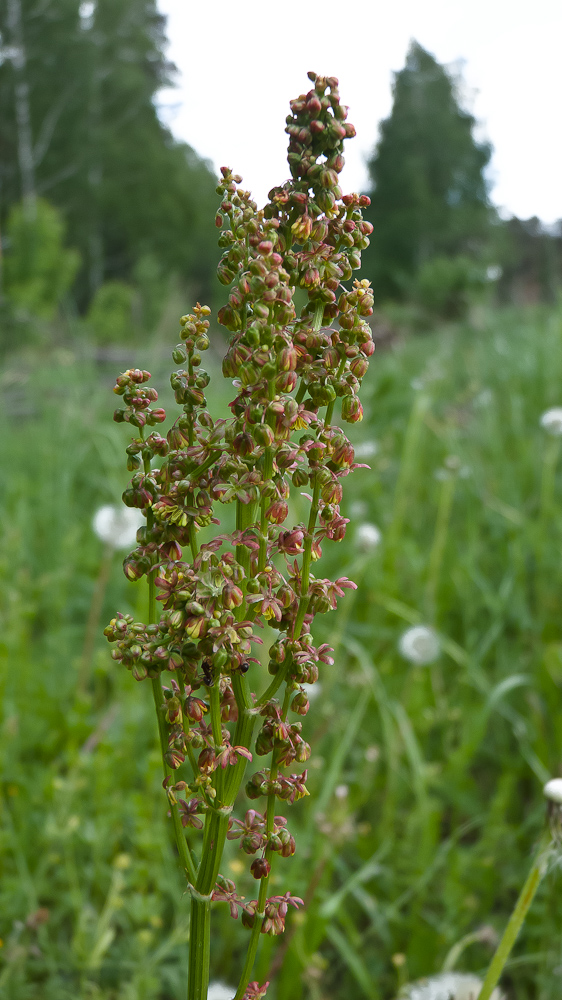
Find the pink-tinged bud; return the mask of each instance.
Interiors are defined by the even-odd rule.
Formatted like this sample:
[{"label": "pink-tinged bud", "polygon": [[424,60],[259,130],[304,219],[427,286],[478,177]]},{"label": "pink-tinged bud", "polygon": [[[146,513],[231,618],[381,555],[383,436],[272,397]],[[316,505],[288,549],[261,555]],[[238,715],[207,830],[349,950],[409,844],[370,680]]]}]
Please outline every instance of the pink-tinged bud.
[{"label": "pink-tinged bud", "polygon": [[216,756],[214,750],[206,746],[199,755],[198,762],[199,769],[204,772],[210,772],[214,770],[216,765]]},{"label": "pink-tinged bud", "polygon": [[255,879],[260,879],[268,876],[271,869],[270,863],[264,858],[259,858],[254,860],[250,868],[251,873]]},{"label": "pink-tinged bud", "polygon": [[181,751],[176,748],[173,748],[166,751],[164,755],[166,763],[174,770],[180,767],[185,761],[185,755]]},{"label": "pink-tinged bud", "polygon": [[375,350],[375,343],[371,340],[367,341],[360,345],[360,350],[362,354],[366,357],[371,357]]},{"label": "pink-tinged bud", "polygon": [[271,523],[282,524],[288,516],[288,504],[282,500],[278,500],[272,504],[266,512],[266,517]]},{"label": "pink-tinged bud", "polygon": [[233,451],[239,456],[244,457],[252,454],[254,447],[253,439],[249,433],[244,432],[236,435],[232,444]]},{"label": "pink-tinged bud", "polygon": [[135,664],[131,671],[133,678],[138,681],[141,681],[147,678],[148,674],[147,668],[144,664],[139,662],[140,663]]},{"label": "pink-tinged bud", "polygon": [[241,847],[244,852],[250,855],[255,853],[262,848],[263,836],[257,833],[253,833],[243,837],[241,841]]},{"label": "pink-tinged bud", "polygon": [[266,447],[271,446],[274,441],[274,434],[272,428],[266,424],[259,424],[254,427],[252,432],[254,439],[259,446]]},{"label": "pink-tinged bud", "polygon": [[172,561],[179,561],[182,557],[182,550],[178,542],[174,540],[162,544],[161,549],[162,555],[166,558]]},{"label": "pink-tinged bud", "polygon": [[356,133],[355,127],[350,123],[346,122],[344,126],[343,125],[344,131],[344,136],[341,138],[351,138],[355,137]]},{"label": "pink-tinged bud", "polygon": [[325,125],[321,121],[317,119],[313,119],[310,123],[310,131],[314,134],[319,134],[325,131]]},{"label": "pink-tinged bud", "polygon": [[123,563],[123,567],[124,573],[128,580],[135,583],[138,580],[144,575],[144,571],[136,560],[126,557]]},{"label": "pink-tinged bud", "polygon": [[278,365],[279,371],[285,372],[290,371],[294,371],[296,368],[298,360],[298,354],[294,346],[283,348],[278,356]]},{"label": "pink-tinged bud", "polygon": [[190,638],[196,639],[201,638],[206,634],[207,628],[207,623],[204,617],[198,618],[188,618],[188,619],[185,625],[185,629]]},{"label": "pink-tinged bud", "polygon": [[180,700],[174,696],[166,701],[166,720],[169,724],[173,725],[177,723],[181,724],[183,716],[182,715],[182,710]]},{"label": "pink-tinged bud", "polygon": [[306,715],[309,709],[309,702],[305,692],[300,690],[294,697],[291,703],[291,709],[301,715]]},{"label": "pink-tinged bud", "polygon": [[336,480],[324,486],[321,492],[322,498],[327,504],[339,504],[342,498],[343,492],[342,486],[340,482]]},{"label": "pink-tinged bud", "polygon": [[295,592],[289,584],[282,584],[279,588],[276,595],[278,600],[281,602],[283,608],[286,609],[292,605],[296,597]]},{"label": "pink-tinged bud", "polygon": [[281,533],[278,540],[278,545],[279,551],[283,552],[289,555],[294,555],[298,554],[302,551],[304,542],[304,532],[300,529],[295,529],[291,531]]},{"label": "pink-tinged bud", "polygon": [[257,248],[258,252],[264,256],[267,256],[273,252],[273,243],[269,240],[263,240],[258,244]]},{"label": "pink-tinged bud", "polygon": [[350,519],[339,517],[334,518],[331,533],[331,538],[335,541],[341,541],[345,536],[346,530],[346,526]]},{"label": "pink-tinged bud", "polygon": [[284,392],[289,393],[293,391],[296,386],[298,379],[296,372],[292,371],[286,371],[288,372],[283,372],[275,379],[275,387],[278,392]]},{"label": "pink-tinged bud", "polygon": [[363,420],[363,408],[357,396],[345,396],[342,401],[342,419],[352,423],[359,422]]},{"label": "pink-tinged bud", "polygon": [[241,605],[243,601],[244,597],[242,590],[230,581],[228,581],[223,588],[223,604],[226,609],[230,610]]},{"label": "pink-tinged bud", "polygon": [[322,170],[320,177],[320,183],[322,187],[327,189],[334,188],[338,183],[338,177],[336,171],[326,168]]},{"label": "pink-tinged bud", "polygon": [[208,710],[206,704],[200,699],[193,697],[188,697],[185,702],[185,712],[189,719],[196,722],[201,722],[203,715]]},{"label": "pink-tinged bud", "polygon": [[309,267],[305,272],[304,276],[302,279],[302,284],[307,288],[312,288],[317,287],[320,283],[320,274],[318,268],[314,267]]},{"label": "pink-tinged bud", "polygon": [[283,844],[281,851],[281,856],[286,858],[291,856],[296,852],[296,847],[295,838],[286,831],[281,831],[288,834],[287,839],[281,837]]},{"label": "pink-tinged bud", "polygon": [[366,358],[357,357],[352,361],[350,365],[350,369],[354,376],[359,379],[362,379],[366,373],[368,369],[368,362]]},{"label": "pink-tinged bud", "polygon": [[222,216],[218,214],[217,214],[215,218],[215,224],[217,228],[221,228],[223,223]]},{"label": "pink-tinged bud", "polygon": [[305,240],[309,238],[312,228],[312,220],[308,215],[304,214],[297,219],[291,226],[291,230],[295,239],[300,240]]},{"label": "pink-tinged bud", "polygon": [[314,116],[319,114],[322,108],[321,102],[315,94],[309,98],[306,103],[306,110],[310,116]]},{"label": "pink-tinged bud", "polygon": [[332,454],[332,462],[339,468],[351,467],[354,462],[354,450],[350,442],[346,441],[340,445],[336,446]]},{"label": "pink-tinged bud", "polygon": [[304,468],[300,467],[293,472],[292,479],[293,485],[298,488],[304,486],[308,484],[309,476],[308,472]]},{"label": "pink-tinged bud", "polygon": [[150,411],[147,417],[147,422],[152,425],[155,423],[159,423],[163,422],[166,418],[166,411],[162,408],[158,408]]},{"label": "pink-tinged bud", "polygon": [[339,353],[335,347],[329,347],[324,350],[323,354],[323,358],[325,366],[328,370],[334,370],[338,367],[340,359]]}]

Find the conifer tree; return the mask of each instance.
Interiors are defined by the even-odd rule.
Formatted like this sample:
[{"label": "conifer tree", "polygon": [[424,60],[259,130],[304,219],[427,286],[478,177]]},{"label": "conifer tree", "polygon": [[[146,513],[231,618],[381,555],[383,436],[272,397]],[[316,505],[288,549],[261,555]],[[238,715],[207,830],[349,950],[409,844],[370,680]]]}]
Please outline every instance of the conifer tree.
[{"label": "conifer tree", "polygon": [[491,214],[484,171],[491,154],[490,145],[475,141],[474,134],[475,118],[460,106],[457,86],[451,74],[416,42],[412,42],[404,68],[396,74],[393,87],[394,102],[390,116],[381,123],[379,140],[369,166],[372,188],[370,192],[372,202],[368,217],[374,227],[370,249],[365,256],[365,273],[373,280],[376,299],[406,297],[420,267],[435,256],[477,253],[485,241]]}]

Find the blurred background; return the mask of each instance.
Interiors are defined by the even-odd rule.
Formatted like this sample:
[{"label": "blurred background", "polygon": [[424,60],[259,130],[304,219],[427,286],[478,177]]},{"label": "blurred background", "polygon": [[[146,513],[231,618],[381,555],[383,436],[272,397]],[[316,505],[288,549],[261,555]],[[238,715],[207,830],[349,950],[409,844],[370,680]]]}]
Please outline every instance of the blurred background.
[{"label": "blurred background", "polygon": [[[370,193],[374,232],[361,274],[374,282],[376,352],[364,384],[365,420],[352,430],[358,460],[369,464],[346,483],[347,538],[324,553],[324,574],[351,575],[361,586],[318,624],[317,636],[336,648],[335,665],[323,674],[304,726],[311,746],[310,797],[291,812],[298,853],[278,867],[275,885],[307,900],[281,939],[264,939],[256,976],[273,979],[271,1000],[392,1000],[404,984],[444,968],[482,973],[517,895],[543,824],[542,782],[562,773],[561,474],[562,413],[540,417],[562,405],[562,223],[559,64],[556,60],[562,13],[556,3],[448,2],[374,4],[364,19],[355,0],[341,8],[330,0],[308,13],[301,4],[218,3],[202,10],[171,0],[3,0],[0,4],[0,323],[1,383],[0,490],[0,998],[19,1000],[175,1000],[184,994],[189,911],[167,827],[151,694],[115,665],[101,631],[117,609],[143,619],[147,595],[119,571],[130,529],[99,509],[118,504],[127,481],[124,430],[112,423],[114,376],[135,364],[152,372],[164,406],[173,406],[169,382],[178,319],[197,299],[217,309],[225,293],[216,280],[216,171],[224,163],[240,171],[260,202],[286,177],[284,121],[290,99],[307,88],[306,70],[336,74],[359,136],[351,144],[341,186]],[[553,1000],[562,990],[559,877],[555,871],[544,882],[504,977],[507,1000]],[[235,984],[247,933],[215,907],[214,978]],[[224,412],[230,393],[220,371],[224,335],[216,325],[208,358],[211,409]],[[245,858],[232,842],[223,868],[252,896]],[[421,648],[403,635],[415,625],[429,629]]]}]

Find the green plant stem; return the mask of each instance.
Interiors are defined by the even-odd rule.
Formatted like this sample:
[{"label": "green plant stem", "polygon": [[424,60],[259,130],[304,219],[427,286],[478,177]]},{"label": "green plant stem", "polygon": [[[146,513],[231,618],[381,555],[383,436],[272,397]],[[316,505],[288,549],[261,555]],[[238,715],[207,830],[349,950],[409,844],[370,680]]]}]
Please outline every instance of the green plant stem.
[{"label": "green plant stem", "polygon": [[[206,1000],[208,985],[210,950],[210,910],[211,896],[218,876],[226,839],[230,814],[244,776],[247,760],[241,756],[235,765],[228,766],[226,775],[223,771],[214,774],[215,801],[208,811],[205,826],[201,862],[192,893],[190,944],[188,982],[188,1000]],[[248,748],[251,743],[255,720],[248,682],[244,674],[235,673],[232,677],[232,685],[238,709],[238,719],[233,740],[234,745]],[[222,739],[218,680],[210,690],[212,730],[215,744],[220,747]],[[245,505],[237,501],[236,528],[241,532],[256,520],[257,502]],[[245,546],[237,546],[236,557],[248,575],[250,563],[250,552]],[[243,620],[247,612],[247,606],[245,600],[237,610],[238,620]]]},{"label": "green plant stem", "polygon": [[546,832],[543,837],[531,869],[519,896],[504,933],[492,960],[477,1000],[489,1000],[505,966],[539,885],[548,868],[548,862],[552,852],[552,843],[550,832]]},{"label": "green plant stem", "polygon": [[[186,841],[177,804],[170,799],[170,810],[180,862],[189,881],[193,883],[197,876],[196,868]],[[173,777],[173,771],[166,762],[165,755],[168,748],[168,736],[162,710],[164,699],[160,672],[151,680],[161,748],[163,768],[165,778]],[[156,589],[154,572],[152,568],[147,575],[148,587],[148,622],[153,624],[156,620]],[[154,520],[152,510],[147,511],[147,529],[151,530]],[[144,465],[145,475],[150,471],[150,461],[145,458]]]},{"label": "green plant stem", "polygon": [[399,473],[394,497],[393,510],[393,518],[387,535],[385,549],[385,567],[394,574],[396,556],[402,534],[402,529],[407,508],[411,498],[411,491],[412,479],[420,450],[420,439],[424,420],[431,402],[430,397],[422,391],[416,394],[406,430],[401,458]]},{"label": "green plant stem", "polygon": [[548,440],[544,454],[542,466],[540,496],[540,523],[544,527],[552,513],[555,483],[556,466],[559,458],[561,443],[560,437],[555,437]]},{"label": "green plant stem", "polygon": [[451,473],[442,481],[439,496],[434,536],[428,562],[428,574],[426,586],[426,605],[428,617],[431,622],[435,621],[436,600],[440,581],[443,559],[448,533],[451,513],[457,478],[455,474]]},{"label": "green plant stem", "polygon": [[[176,842],[181,864],[191,884],[195,881],[197,874],[195,866],[185,838],[177,804],[170,801],[170,809]],[[162,706],[164,702],[164,697],[160,674],[152,680],[152,688],[154,701],[158,722],[160,741],[163,760],[163,766],[165,777],[173,776],[173,771],[166,763],[164,755],[167,749],[168,741],[165,721],[162,714]]]},{"label": "green plant stem", "polygon": [[[234,1000],[241,1000],[249,982],[258,949],[260,936],[265,916],[265,905],[267,901],[267,892],[271,875],[271,871],[261,879],[258,897],[258,903],[244,966]],[[267,800],[266,823],[266,834],[268,842],[273,833],[275,816],[275,793],[270,793]],[[290,703],[291,689],[287,686],[281,713],[283,721],[286,720]],[[272,781],[276,780],[278,773],[277,751],[273,750],[270,777]],[[274,852],[267,846],[264,858],[271,866],[274,858]]]},{"label": "green plant stem", "polygon": [[188,1000],[207,1000],[209,980],[210,952],[210,899],[199,899],[192,895],[191,908],[189,965]]}]

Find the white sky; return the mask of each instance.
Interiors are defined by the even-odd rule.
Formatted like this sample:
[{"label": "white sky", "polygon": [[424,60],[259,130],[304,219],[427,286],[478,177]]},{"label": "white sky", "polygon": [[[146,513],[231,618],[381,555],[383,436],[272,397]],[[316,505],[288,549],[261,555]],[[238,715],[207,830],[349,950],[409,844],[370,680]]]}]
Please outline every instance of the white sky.
[{"label": "white sky", "polygon": [[168,16],[169,56],[180,70],[177,89],[161,92],[162,115],[176,136],[185,140],[216,166],[227,165],[238,171],[260,205],[265,201],[269,188],[287,179],[285,119],[290,99],[309,89],[307,70],[339,77],[342,102],[350,106],[349,119],[357,128],[357,138],[346,142],[346,165],[341,179],[344,192],[366,188],[365,160],[376,142],[379,121],[390,113],[392,72],[402,69],[410,40],[414,38],[443,64],[461,61],[466,88],[465,104],[480,122],[478,135],[488,138],[495,149],[490,170],[492,201],[507,213],[524,218],[536,215],[549,224],[562,216],[562,0],[338,0],[158,0],[159,9]]}]

